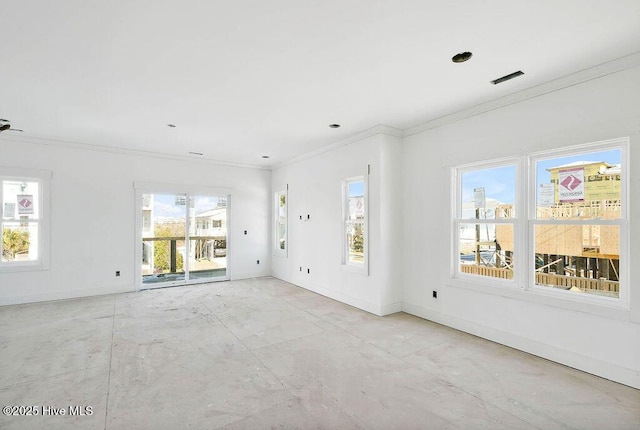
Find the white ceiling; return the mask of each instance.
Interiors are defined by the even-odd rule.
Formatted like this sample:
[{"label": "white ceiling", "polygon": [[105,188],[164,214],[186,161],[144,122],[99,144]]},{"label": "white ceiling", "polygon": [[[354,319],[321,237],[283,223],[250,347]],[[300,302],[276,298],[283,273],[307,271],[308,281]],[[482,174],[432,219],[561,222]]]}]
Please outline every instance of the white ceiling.
[{"label": "white ceiling", "polygon": [[[0,118],[10,119],[12,127],[25,129],[21,139],[41,139],[156,152],[184,156],[190,151],[203,153],[205,158],[255,165],[271,165],[321,148],[380,124],[405,129],[596,65],[640,51],[640,0],[386,0],[246,0],[242,1],[148,0],[0,0]],[[521,69],[526,75],[494,87],[488,81]],[[474,57],[465,64],[453,64],[452,55],[470,50]],[[18,136],[16,131],[4,132],[0,139]],[[331,122],[343,125],[338,129],[329,129]]]}]

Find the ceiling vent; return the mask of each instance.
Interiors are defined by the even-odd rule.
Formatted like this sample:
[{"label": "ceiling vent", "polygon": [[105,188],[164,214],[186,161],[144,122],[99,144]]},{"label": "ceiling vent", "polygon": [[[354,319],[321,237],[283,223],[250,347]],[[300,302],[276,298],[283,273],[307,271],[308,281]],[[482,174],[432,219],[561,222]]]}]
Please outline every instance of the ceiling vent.
[{"label": "ceiling vent", "polygon": [[517,71],[499,78],[491,81],[492,84],[496,85],[501,83],[512,79],[522,75],[525,74],[521,71]]}]

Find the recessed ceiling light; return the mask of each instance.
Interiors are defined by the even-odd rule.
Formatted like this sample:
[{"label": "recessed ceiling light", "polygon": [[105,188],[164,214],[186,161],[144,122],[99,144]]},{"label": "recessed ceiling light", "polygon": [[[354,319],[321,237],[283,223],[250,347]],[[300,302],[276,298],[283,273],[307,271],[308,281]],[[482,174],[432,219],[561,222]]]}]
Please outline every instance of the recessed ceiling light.
[{"label": "recessed ceiling light", "polygon": [[332,128],[339,128],[342,126],[339,124],[333,123],[335,124],[330,124],[329,127]]},{"label": "recessed ceiling light", "polygon": [[176,128],[176,125],[172,124],[167,124],[168,127],[172,128]]},{"label": "recessed ceiling light", "polygon": [[262,155],[263,160],[264,159],[267,159],[271,157],[268,155]]},{"label": "recessed ceiling light", "polygon": [[457,54],[452,57],[452,61],[455,63],[462,63],[467,61],[471,58],[473,54],[470,52],[463,52]]}]

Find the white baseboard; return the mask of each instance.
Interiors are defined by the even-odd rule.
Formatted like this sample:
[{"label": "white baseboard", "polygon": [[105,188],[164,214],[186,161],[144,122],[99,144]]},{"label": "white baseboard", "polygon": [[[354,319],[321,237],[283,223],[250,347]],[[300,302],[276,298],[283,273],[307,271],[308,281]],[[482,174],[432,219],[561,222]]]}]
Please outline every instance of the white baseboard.
[{"label": "white baseboard", "polygon": [[386,304],[381,306],[381,311],[380,316],[390,315],[396,313],[403,311],[403,303],[401,302],[394,302],[396,303]]},{"label": "white baseboard", "polygon": [[470,321],[404,302],[402,310],[407,313],[495,342],[513,348],[598,376],[635,388],[640,390],[640,371],[628,368],[553,346],[535,341],[500,330],[475,323]]},{"label": "white baseboard", "polygon": [[362,299],[350,296],[334,290],[326,288],[320,285],[312,283],[298,284],[294,282],[274,276],[276,278],[308,290],[349,305],[373,314],[380,316],[385,315],[381,311],[380,306]]},{"label": "white baseboard", "polygon": [[261,271],[242,272],[238,273],[234,272],[230,274],[230,280],[238,280],[255,278],[271,276],[271,272],[267,270],[259,270]]},{"label": "white baseboard", "polygon": [[57,291],[42,293],[28,295],[1,297],[0,300],[0,306],[21,304],[59,300],[79,298],[130,292],[136,292],[134,285],[129,286],[118,286],[87,289],[73,290]]}]

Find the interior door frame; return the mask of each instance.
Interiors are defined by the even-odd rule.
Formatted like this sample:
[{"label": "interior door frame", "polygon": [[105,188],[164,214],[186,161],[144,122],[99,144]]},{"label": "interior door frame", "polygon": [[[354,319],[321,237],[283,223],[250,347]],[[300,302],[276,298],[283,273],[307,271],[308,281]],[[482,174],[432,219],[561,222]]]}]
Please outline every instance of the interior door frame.
[{"label": "interior door frame", "polygon": [[[134,182],[134,196],[135,200],[134,209],[135,231],[134,238],[135,262],[134,266],[135,286],[136,291],[158,288],[178,286],[230,280],[230,265],[232,250],[231,230],[230,225],[232,198],[232,189],[226,188],[205,187],[197,185],[171,184],[151,182]],[[187,280],[189,271],[188,262],[185,268],[185,280],[163,283],[151,286],[144,285],[142,281],[142,260],[143,256],[142,249],[143,228],[142,205],[142,198],[144,194],[174,194],[186,195],[188,203],[191,196],[198,196],[227,197],[227,229],[226,249],[227,255],[225,276],[206,279]],[[185,240],[186,253],[188,261],[190,242],[188,238],[189,220],[189,206],[187,202],[186,221],[187,236]]]}]

